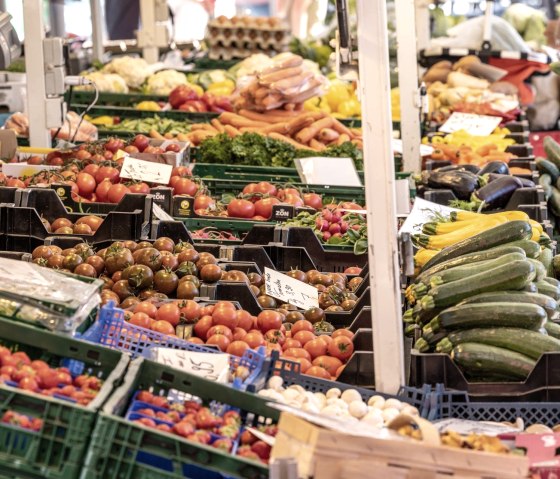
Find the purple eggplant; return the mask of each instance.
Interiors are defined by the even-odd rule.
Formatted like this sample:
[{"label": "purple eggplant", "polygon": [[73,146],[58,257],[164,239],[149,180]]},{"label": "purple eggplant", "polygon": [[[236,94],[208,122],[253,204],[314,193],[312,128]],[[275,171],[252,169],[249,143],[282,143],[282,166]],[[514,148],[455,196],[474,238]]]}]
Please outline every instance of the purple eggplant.
[{"label": "purple eggplant", "polygon": [[437,171],[443,172],[448,171],[454,171],[463,170],[468,171],[477,175],[480,169],[478,166],[470,164],[465,164],[463,165],[451,165],[442,167],[437,169]]},{"label": "purple eggplant", "polygon": [[452,190],[456,197],[461,200],[469,199],[470,197],[479,186],[479,178],[477,175],[465,170],[461,169],[462,170],[444,171],[437,170],[429,173],[427,180],[427,186],[431,188],[442,189],[448,189]]},{"label": "purple eggplant", "polygon": [[508,166],[505,162],[501,161],[491,161],[484,166],[477,174],[482,175],[492,173],[504,175],[509,175],[509,170]]},{"label": "purple eggplant", "polygon": [[[532,188],[536,186],[534,182],[531,180],[525,178],[519,177],[515,177],[522,183],[522,187],[527,188]],[[510,175],[505,175],[493,173],[488,173],[490,174],[485,175],[486,182],[489,183],[505,176],[509,176]]]},{"label": "purple eggplant", "polygon": [[484,208],[490,209],[501,208],[506,206],[513,193],[518,189],[523,187],[523,183],[517,177],[506,175],[502,175],[501,177],[489,182],[488,184],[481,188],[472,195],[471,199],[477,206],[484,202]]}]

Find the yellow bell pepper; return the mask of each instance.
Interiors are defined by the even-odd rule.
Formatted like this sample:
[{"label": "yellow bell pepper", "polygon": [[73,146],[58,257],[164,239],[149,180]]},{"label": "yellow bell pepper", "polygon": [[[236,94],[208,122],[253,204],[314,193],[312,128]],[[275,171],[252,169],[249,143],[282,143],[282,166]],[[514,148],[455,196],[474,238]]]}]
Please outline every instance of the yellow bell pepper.
[{"label": "yellow bell pepper", "polygon": [[353,117],[361,115],[361,107],[360,102],[355,99],[349,99],[339,104],[337,111],[345,117]]},{"label": "yellow bell pepper", "polygon": [[101,116],[94,118],[89,119],[90,122],[95,125],[102,126],[112,126],[113,124],[113,117],[105,115],[106,116]]},{"label": "yellow bell pepper", "polygon": [[160,111],[161,109],[160,105],[157,102],[153,101],[143,101],[139,103],[134,107],[138,110],[149,111]]},{"label": "yellow bell pepper", "polygon": [[232,91],[234,90],[236,85],[235,84],[232,80],[223,80],[225,81],[216,82],[209,85],[207,91],[213,91],[211,90],[226,88]]}]

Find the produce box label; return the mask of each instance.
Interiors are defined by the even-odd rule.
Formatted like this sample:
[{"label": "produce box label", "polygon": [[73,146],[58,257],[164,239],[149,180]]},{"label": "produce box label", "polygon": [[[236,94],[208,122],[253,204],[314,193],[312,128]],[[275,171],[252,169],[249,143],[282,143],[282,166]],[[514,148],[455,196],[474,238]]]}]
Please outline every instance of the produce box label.
[{"label": "produce box label", "polygon": [[194,216],[194,198],[185,196],[174,196],[172,199],[172,217],[188,218]]},{"label": "produce box label", "polygon": [[149,193],[153,195],[154,203],[164,210],[167,213],[172,214],[172,199],[173,197],[171,188],[151,188]]},{"label": "produce box label", "polygon": [[456,131],[463,130],[472,135],[477,136],[487,136],[491,134],[502,121],[501,117],[454,112],[445,123],[441,126],[439,130],[445,133],[452,133]]},{"label": "produce box label", "polygon": [[285,221],[289,219],[293,218],[295,208],[291,205],[272,205],[272,212],[271,221]]},{"label": "produce box label", "polygon": [[420,233],[422,229],[422,225],[433,220],[434,214],[438,213],[444,216],[449,216],[450,212],[457,211],[457,209],[437,204],[417,197],[414,202],[412,210],[399,231],[401,233],[407,233],[416,234]]},{"label": "produce box label", "polygon": [[305,310],[311,308],[319,306],[318,299],[318,290],[314,287],[271,269],[265,267],[265,273],[264,271],[266,294],[268,295]]},{"label": "produce box label", "polygon": [[156,347],[149,349],[149,358],[157,362],[178,370],[202,377],[208,380],[223,383],[228,383],[229,363],[229,355],[220,353],[206,353],[191,351],[176,350],[171,348]]},{"label": "produce box label", "polygon": [[307,158],[296,158],[294,162],[299,175],[303,183],[309,184],[322,185],[359,187],[363,186],[352,158],[313,157]]},{"label": "produce box label", "polygon": [[144,161],[127,156],[124,160],[120,173],[120,177],[134,180],[167,185],[170,179],[173,166],[165,164],[154,163],[149,161]]}]

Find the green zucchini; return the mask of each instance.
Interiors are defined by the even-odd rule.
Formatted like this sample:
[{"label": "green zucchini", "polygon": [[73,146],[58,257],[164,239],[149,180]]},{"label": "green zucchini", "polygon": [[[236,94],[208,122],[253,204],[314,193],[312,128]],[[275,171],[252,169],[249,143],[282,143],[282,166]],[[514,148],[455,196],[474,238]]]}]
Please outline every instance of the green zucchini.
[{"label": "green zucchini", "polygon": [[560,217],[560,191],[557,187],[552,187],[551,191],[551,195],[548,201],[548,205],[549,205],[552,212],[556,217]]},{"label": "green zucchini", "polygon": [[545,279],[547,275],[547,272],[545,266],[539,261],[535,259],[529,258],[526,260],[531,262],[535,268],[535,279],[532,281],[537,282]]},{"label": "green zucchini", "polygon": [[548,276],[544,278],[544,281],[556,287],[560,287],[560,281],[557,279],[552,277],[548,277]]},{"label": "green zucchini", "polygon": [[535,158],[537,170],[542,174],[547,174],[551,177],[551,182],[555,184],[560,176],[560,171],[557,165],[547,159],[540,157]]},{"label": "green zucchini", "polygon": [[538,181],[539,185],[543,188],[545,199],[548,201],[552,192],[552,180],[551,176],[545,173],[546,174],[541,174]]},{"label": "green zucchini", "polygon": [[489,271],[484,271],[473,276],[431,288],[428,294],[420,300],[420,304],[423,309],[432,309],[437,306],[442,308],[453,305],[468,297],[485,292],[511,290],[519,290],[523,288],[532,281],[535,275],[535,268],[531,263],[525,260],[518,260],[506,265],[499,266]]},{"label": "green zucchini", "polygon": [[547,272],[547,276],[554,277],[554,272],[552,264],[553,258],[553,253],[550,249],[546,248],[542,248],[539,256],[538,259],[541,262],[545,268]]},{"label": "green zucchini", "polygon": [[528,303],[535,304],[543,308],[546,312],[549,319],[555,318],[558,314],[558,303],[552,298],[546,295],[522,291],[500,291],[496,292],[490,292],[481,294],[467,298],[457,305],[494,302],[517,303]]},{"label": "green zucchini", "polygon": [[527,257],[535,259],[539,257],[541,250],[540,245],[535,241],[527,239],[525,240],[520,240],[507,243],[507,246],[514,246],[523,249],[527,256]]},{"label": "green zucchini", "polygon": [[547,321],[544,326],[544,328],[548,334],[548,335],[557,339],[560,339],[560,324],[551,321]]},{"label": "green zucchini", "polygon": [[467,375],[479,378],[485,375],[505,377],[515,380],[525,380],[536,364],[536,360],[517,352],[494,346],[471,342],[461,344],[455,347],[451,353],[452,358]]},{"label": "green zucchini", "polygon": [[414,323],[419,324],[426,324],[430,321],[441,312],[441,308],[435,308],[431,310],[426,310],[422,308],[420,304],[416,304],[413,309],[413,313]]},{"label": "green zucchini", "polygon": [[[472,264],[465,265],[452,268],[428,277],[429,283],[432,287],[442,284],[458,280],[463,278],[470,277],[481,272],[488,271],[498,266],[508,264],[511,262],[518,260],[524,260],[526,257],[524,253],[509,253],[497,258]],[[540,262],[539,265],[542,269],[542,277],[547,273]]]},{"label": "green zucchini", "polygon": [[539,293],[549,296],[557,301],[560,300],[560,288],[548,282],[543,280],[544,281],[537,282],[536,285]]},{"label": "green zucchini", "polygon": [[451,332],[436,345],[436,352],[443,353],[450,353],[454,347],[460,344],[471,342],[495,346],[520,353],[537,360],[544,352],[560,352],[560,340],[542,333],[535,331],[518,328],[499,328],[478,328]]},{"label": "green zucchini", "polygon": [[560,169],[560,146],[553,138],[549,136],[545,136],[543,143],[544,150],[546,154],[548,160],[554,164]]},{"label": "green zucchini", "polygon": [[542,307],[535,304],[527,303],[491,302],[485,303],[464,304],[446,309],[437,316],[425,327],[436,333],[442,329],[453,330],[486,327],[512,327],[536,330],[540,329],[547,319],[546,311]]},{"label": "green zucchini", "polygon": [[423,269],[425,269],[442,262],[451,259],[470,253],[487,249],[517,240],[526,239],[530,239],[532,235],[532,230],[531,226],[527,221],[515,220],[504,223],[459,242],[442,250],[428,261]]},{"label": "green zucchini", "polygon": [[[525,251],[522,245],[517,246],[517,245],[506,244],[497,247],[482,251],[478,251],[460,256],[440,263],[420,273],[415,280],[415,282],[423,282],[426,277],[431,276],[441,271],[460,266],[469,264],[473,264],[497,258],[510,253],[524,253]],[[537,243],[534,244],[539,248],[538,247]]]},{"label": "green zucchini", "polygon": [[560,255],[556,255],[553,257],[552,264],[553,269],[554,273],[554,277],[559,279],[560,275]]},{"label": "green zucchini", "polygon": [[533,282],[529,282],[523,289],[519,290],[523,292],[534,293],[538,293],[538,290],[535,283]]},{"label": "green zucchini", "polygon": [[428,352],[433,348],[433,346],[437,344],[447,336],[448,332],[443,330],[433,334],[428,334],[424,335],[415,342],[414,348],[423,353]]},{"label": "green zucchini", "polygon": [[409,324],[404,328],[404,332],[405,336],[410,337],[414,337],[417,330],[420,334],[421,331],[420,326],[419,326],[415,324]]}]

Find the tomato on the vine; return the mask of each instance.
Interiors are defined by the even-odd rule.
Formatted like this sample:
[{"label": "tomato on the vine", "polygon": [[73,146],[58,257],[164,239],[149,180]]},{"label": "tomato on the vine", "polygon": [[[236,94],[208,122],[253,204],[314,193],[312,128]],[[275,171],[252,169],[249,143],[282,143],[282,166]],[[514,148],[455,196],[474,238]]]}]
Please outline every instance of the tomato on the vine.
[{"label": "tomato on the vine", "polygon": [[252,218],[255,214],[255,205],[251,202],[247,200],[241,199],[234,199],[228,204],[227,208],[228,216],[232,217],[245,218]]}]

